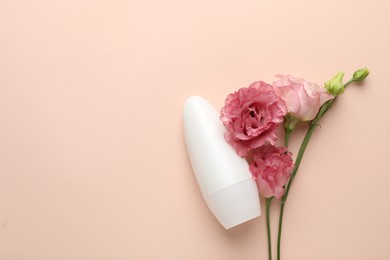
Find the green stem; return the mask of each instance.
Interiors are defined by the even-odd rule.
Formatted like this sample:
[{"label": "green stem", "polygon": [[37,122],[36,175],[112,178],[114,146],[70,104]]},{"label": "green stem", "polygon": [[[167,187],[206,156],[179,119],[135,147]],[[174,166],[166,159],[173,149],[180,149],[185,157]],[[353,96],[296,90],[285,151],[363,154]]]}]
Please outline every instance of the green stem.
[{"label": "green stem", "polygon": [[280,245],[281,239],[282,227],[282,223],[284,211],[284,208],[285,202],[281,202],[280,210],[279,221],[278,231],[277,248],[277,260],[280,260]]},{"label": "green stem", "polygon": [[353,78],[351,79],[343,85],[344,88],[351,84],[352,83],[357,81],[353,79]]},{"label": "green stem", "polygon": [[293,181],[296,175],[300,165],[303,156],[309,141],[312,135],[320,120],[333,104],[337,98],[335,98],[322,105],[319,111],[314,119],[310,124],[309,128],[305,136],[301,145],[296,159],[295,166],[292,173],[288,183],[284,194],[281,200],[280,214],[279,219],[279,225],[277,245],[277,260],[280,260],[280,248],[282,228],[283,217],[285,204]]},{"label": "green stem", "polygon": [[289,141],[290,136],[292,132],[292,130],[286,128],[285,131],[285,135],[284,146],[287,147],[288,147]]},{"label": "green stem", "polygon": [[266,198],[266,222],[267,228],[268,246],[268,252],[269,260],[272,260],[272,254],[271,239],[270,222],[270,208],[271,202],[273,197],[269,198]]},{"label": "green stem", "polygon": [[290,115],[286,115],[288,116],[285,116],[285,121],[284,125],[285,135],[284,146],[288,147],[288,145],[291,133],[294,131],[296,124],[298,121],[298,120]]}]

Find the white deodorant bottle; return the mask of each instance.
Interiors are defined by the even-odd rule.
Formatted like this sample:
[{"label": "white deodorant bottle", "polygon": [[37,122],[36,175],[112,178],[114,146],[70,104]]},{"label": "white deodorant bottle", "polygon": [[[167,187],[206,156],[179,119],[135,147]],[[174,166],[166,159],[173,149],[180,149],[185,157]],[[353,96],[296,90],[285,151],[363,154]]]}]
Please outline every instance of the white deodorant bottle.
[{"label": "white deodorant bottle", "polygon": [[219,118],[219,114],[207,101],[200,97],[194,96],[187,99],[184,109],[183,118],[185,140],[189,156],[202,194],[208,206],[213,213],[226,230],[254,218],[261,214],[257,186],[250,173],[247,161],[243,158],[239,157],[233,147],[225,141],[224,134],[226,130]]}]

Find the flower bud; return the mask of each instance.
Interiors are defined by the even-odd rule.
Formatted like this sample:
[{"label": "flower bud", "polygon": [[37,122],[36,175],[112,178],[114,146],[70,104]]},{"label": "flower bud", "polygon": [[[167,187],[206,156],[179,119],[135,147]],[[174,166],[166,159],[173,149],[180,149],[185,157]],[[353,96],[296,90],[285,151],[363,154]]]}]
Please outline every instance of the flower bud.
[{"label": "flower bud", "polygon": [[368,69],[367,68],[363,68],[361,69],[360,69],[354,72],[353,77],[352,79],[357,82],[362,82],[369,74],[370,73]]},{"label": "flower bud", "polygon": [[344,87],[342,81],[344,74],[344,72],[338,72],[335,77],[330,80],[326,81],[324,86],[327,91],[334,96],[336,96],[342,94],[344,91]]}]

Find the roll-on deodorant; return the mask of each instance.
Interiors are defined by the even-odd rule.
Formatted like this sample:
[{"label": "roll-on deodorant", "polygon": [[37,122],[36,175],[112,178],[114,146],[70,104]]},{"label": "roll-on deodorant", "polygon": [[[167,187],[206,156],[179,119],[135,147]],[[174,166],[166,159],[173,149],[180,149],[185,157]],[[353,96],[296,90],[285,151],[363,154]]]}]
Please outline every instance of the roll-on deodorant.
[{"label": "roll-on deodorant", "polygon": [[196,96],[192,96],[186,100],[184,108],[183,119],[184,132],[187,149],[194,172],[202,194],[209,208],[225,229],[228,229],[261,215],[259,197],[257,187],[255,182],[252,178],[247,161],[239,156],[237,154],[233,147],[225,141],[224,134],[226,130],[219,118],[219,113],[203,98]]}]

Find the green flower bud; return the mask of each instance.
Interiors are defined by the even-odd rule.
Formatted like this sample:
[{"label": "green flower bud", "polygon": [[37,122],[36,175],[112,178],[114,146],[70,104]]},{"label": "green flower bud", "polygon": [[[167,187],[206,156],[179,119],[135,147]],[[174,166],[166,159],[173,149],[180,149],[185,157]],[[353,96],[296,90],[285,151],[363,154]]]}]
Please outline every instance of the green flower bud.
[{"label": "green flower bud", "polygon": [[352,79],[357,82],[361,82],[369,75],[370,71],[366,68],[361,68],[363,69],[360,69],[354,72],[353,77]]},{"label": "green flower bud", "polygon": [[342,80],[344,76],[344,72],[338,72],[335,77],[330,80],[326,81],[324,86],[328,91],[331,95],[336,96],[342,94],[344,91],[344,87],[342,81]]}]

